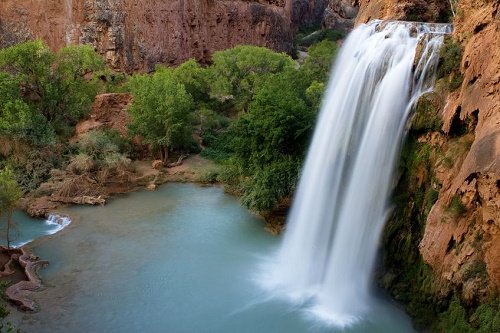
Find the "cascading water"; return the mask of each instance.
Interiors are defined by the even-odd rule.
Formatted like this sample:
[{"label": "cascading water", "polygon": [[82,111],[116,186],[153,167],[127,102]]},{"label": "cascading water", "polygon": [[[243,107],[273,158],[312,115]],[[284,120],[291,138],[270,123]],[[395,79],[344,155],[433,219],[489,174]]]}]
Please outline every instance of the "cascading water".
[{"label": "cascading water", "polygon": [[74,27],[73,16],[73,0],[65,0],[65,4],[64,2],[65,8],[66,21],[65,36],[66,44],[68,45],[72,43],[74,35],[75,25]]},{"label": "cascading water", "polygon": [[452,30],[450,25],[376,21],[359,27],[346,40],[338,57],[326,94],[289,218],[285,235],[277,260],[272,270],[271,284],[292,299],[311,302],[314,313],[338,325],[346,325],[362,316],[371,305],[371,278],[379,240],[387,215],[395,164],[411,110],[418,97],[432,89],[439,51],[444,35]]}]

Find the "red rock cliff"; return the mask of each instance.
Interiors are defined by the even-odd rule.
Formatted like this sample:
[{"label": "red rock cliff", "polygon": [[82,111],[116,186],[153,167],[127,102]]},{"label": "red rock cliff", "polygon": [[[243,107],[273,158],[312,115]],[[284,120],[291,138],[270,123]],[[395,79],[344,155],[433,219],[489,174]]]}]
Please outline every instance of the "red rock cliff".
[{"label": "red rock cliff", "polygon": [[360,10],[356,20],[357,23],[365,23],[371,20],[376,19],[403,20],[429,22],[441,22],[446,20],[449,12],[449,4],[448,0],[359,0]]},{"label": "red rock cliff", "polygon": [[251,44],[265,46],[280,51],[290,51],[292,38],[292,0],[151,0],[144,1],[132,0],[2,0],[0,4],[0,47],[34,38],[43,38],[54,50],[70,43],[92,43],[97,51],[105,56],[109,64],[116,68],[128,71],[139,70],[152,70],[157,63],[178,64],[193,57],[206,62],[214,51],[231,47],[238,44]]}]

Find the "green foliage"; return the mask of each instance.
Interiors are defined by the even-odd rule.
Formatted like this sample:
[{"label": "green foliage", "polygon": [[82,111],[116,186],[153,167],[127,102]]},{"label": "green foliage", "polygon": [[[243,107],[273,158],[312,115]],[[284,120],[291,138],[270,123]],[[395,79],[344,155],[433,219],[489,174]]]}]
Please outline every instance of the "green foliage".
[{"label": "green foliage", "polygon": [[0,136],[8,137],[12,139],[31,143],[38,146],[42,146],[54,143],[55,134],[52,129],[48,126],[47,121],[41,114],[36,112],[22,97],[20,86],[21,84],[21,79],[8,73],[0,71]]},{"label": "green foliage", "polygon": [[[9,315],[10,311],[7,308],[5,303],[1,299],[0,301],[0,332],[3,333],[3,332],[10,333],[21,333],[21,331],[13,326],[11,322],[5,320],[5,318]],[[7,288],[9,284],[8,282],[0,281],[0,294],[4,294],[5,293],[5,289]]]},{"label": "green foliage", "polygon": [[0,215],[6,215],[7,217],[6,239],[7,243],[7,247],[10,248],[10,244],[11,238],[10,232],[13,227],[15,227],[11,219],[13,211],[20,199],[22,194],[14,174],[12,170],[8,168],[3,168],[5,169],[0,170]]},{"label": "green foliage", "polygon": [[254,174],[243,182],[242,187],[243,191],[242,202],[245,206],[258,211],[266,211],[272,209],[281,199],[291,195],[295,187],[301,164],[301,160],[286,155],[285,157],[266,164],[262,168],[258,168]]},{"label": "green foliage", "polygon": [[401,177],[394,194],[395,207],[393,213],[386,226],[383,237],[384,259],[388,272],[387,274],[393,277],[384,282],[384,286],[389,290],[395,299],[405,304],[407,310],[415,320],[415,324],[419,329],[428,328],[436,322],[438,314],[445,305],[437,296],[435,291],[437,282],[429,266],[423,262],[419,250],[419,244],[423,236],[428,213],[437,199],[440,185],[433,174],[433,163],[435,156],[435,147],[428,144],[418,142],[417,137],[411,132],[402,150],[400,164]]},{"label": "green foliage", "polygon": [[338,50],[337,43],[328,40],[324,40],[308,49],[308,56],[299,70],[305,82],[309,85],[314,81],[325,83],[327,82],[333,61]]},{"label": "green foliage", "polygon": [[0,215],[5,213],[14,209],[21,197],[21,191],[17,182],[15,176],[14,172],[9,168],[3,168],[0,172]]},{"label": "green foliage", "polygon": [[173,69],[163,68],[151,76],[143,75],[138,75],[131,78],[129,84],[134,97],[133,105],[128,109],[133,118],[128,130],[133,134],[139,135],[143,138],[144,142],[162,150],[165,159],[169,150],[186,148],[190,147],[192,140],[194,103],[192,96],[187,92],[185,86],[176,79]]},{"label": "green foliage", "polygon": [[22,82],[32,86],[35,89],[42,84],[42,81],[47,79],[47,75],[54,60],[54,56],[45,43],[41,40],[36,40],[23,43],[7,48],[0,50],[0,69],[2,70],[19,76]]},{"label": "green foliage", "polygon": [[465,281],[478,277],[485,279],[488,277],[486,265],[486,263],[480,259],[469,264],[467,268],[463,278],[464,280]]},{"label": "green foliage", "polygon": [[456,194],[452,199],[448,208],[448,211],[454,215],[457,216],[461,215],[466,212],[466,208],[465,207],[458,196]]},{"label": "green foliage", "polygon": [[312,106],[314,109],[319,110],[325,89],[325,83],[316,81],[313,81],[310,86],[306,89],[305,93],[308,101]]},{"label": "green foliage", "polygon": [[443,313],[440,317],[440,329],[448,333],[464,333],[471,332],[472,328],[467,321],[466,313],[464,309],[461,305],[459,300],[455,295],[451,301],[449,305],[448,310]]},{"label": "green foliage", "polygon": [[6,92],[6,97],[0,99],[0,130],[16,138],[35,145],[53,144],[55,140],[55,132],[69,136],[72,130],[71,126],[75,125],[78,120],[87,113],[98,88],[97,82],[86,77],[93,72],[101,70],[105,67],[102,60],[90,46],[69,46],[62,49],[56,54],[52,53],[42,41],[38,40],[20,44],[0,50],[0,92]]},{"label": "green foliage", "polygon": [[243,203],[249,208],[260,211],[272,209],[280,200],[290,195],[294,189],[303,156],[307,147],[316,110],[306,104],[304,92],[299,81],[299,77],[295,71],[289,70],[268,77],[266,82],[259,86],[249,107],[249,111],[234,122],[225,135],[226,143],[221,145],[232,157],[228,163],[233,165],[227,171],[225,180],[233,184],[239,182],[241,186],[237,187],[243,198]]},{"label": "green foliage", "polygon": [[463,76],[460,71],[460,66],[463,54],[463,52],[461,44],[450,37],[446,37],[445,42],[440,51],[440,60],[438,70],[438,77],[443,78],[446,80],[449,90],[451,91],[455,90],[460,87],[463,81]]},{"label": "green foliage", "polygon": [[30,149],[27,151],[16,152],[3,161],[0,161],[0,165],[5,166],[9,166],[14,171],[17,180],[24,193],[35,189],[43,182],[49,179],[51,169],[62,167],[65,163],[67,158],[66,153],[62,151],[60,145],[36,149]]},{"label": "green foliage", "polygon": [[79,153],[73,156],[68,166],[68,170],[76,174],[81,174],[94,171],[99,169],[114,170],[126,170],[130,164],[130,160],[125,156],[123,148],[129,147],[123,144],[124,140],[114,131],[98,131],[91,131],[82,135],[78,143]]},{"label": "green foliage", "polygon": [[266,48],[253,46],[238,46],[231,49],[215,52],[213,56],[213,65],[209,68],[210,92],[211,96],[222,102],[231,102],[237,111],[246,111],[250,102],[255,89],[263,82],[268,74],[278,73],[294,66],[293,60],[287,55],[274,52]]},{"label": "green foliage", "polygon": [[437,330],[444,332],[459,333],[481,333],[500,332],[500,302],[498,298],[495,298],[485,302],[477,307],[468,308],[468,312],[457,296],[453,296],[447,309],[440,314]]},{"label": "green foliage", "polygon": [[473,327],[477,333],[481,333],[500,332],[500,300],[497,298],[488,303],[482,304],[477,308],[475,312],[471,315],[470,320]]},{"label": "green foliage", "polygon": [[[172,70],[175,80],[180,83],[183,84],[187,92],[192,96],[195,103],[200,104],[208,101],[209,97],[209,86],[207,76],[208,75],[207,71],[198,64],[194,59],[190,59]],[[165,70],[167,68],[161,66],[157,68],[157,71]]]},{"label": "green foliage", "polygon": [[421,97],[417,103],[414,116],[411,125],[412,130],[419,131],[439,131],[442,126],[442,121],[439,115],[439,105],[435,105],[436,103],[429,97],[433,96],[428,94]]}]

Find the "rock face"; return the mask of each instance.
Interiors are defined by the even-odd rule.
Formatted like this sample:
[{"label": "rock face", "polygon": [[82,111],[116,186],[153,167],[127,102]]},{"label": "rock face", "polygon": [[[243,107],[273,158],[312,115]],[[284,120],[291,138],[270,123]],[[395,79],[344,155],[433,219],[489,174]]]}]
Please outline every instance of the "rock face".
[{"label": "rock face", "polygon": [[325,11],[323,19],[323,25],[328,28],[334,29],[347,32],[351,30],[354,26],[355,21],[358,14],[359,6],[359,0],[330,0],[328,5]]},{"label": "rock face", "polygon": [[[5,0],[0,3],[0,47],[35,38],[43,38],[54,50],[71,43],[90,43],[103,55],[112,67],[126,71],[142,70],[151,71],[157,63],[170,64],[178,64],[190,58],[195,58],[203,62],[208,60],[214,51],[231,47],[238,44],[249,44],[265,46],[280,51],[290,51],[292,43],[292,0],[174,0],[170,1],[150,0],[145,1],[129,0],[44,0],[37,1],[20,0]],[[321,11],[321,6],[313,7]]]},{"label": "rock face", "polygon": [[449,4],[448,0],[359,0],[360,11],[356,19],[356,23],[365,23],[371,20],[376,19],[403,20],[429,22],[446,22],[448,18],[449,8]]},{"label": "rock face", "polygon": [[[487,275],[495,287],[500,289],[500,18],[499,3],[495,1],[461,0],[455,24],[454,37],[465,47],[461,67],[464,78],[462,86],[448,97],[448,102],[444,110],[444,132],[453,135],[464,126],[468,126],[472,134],[470,149],[466,153],[462,163],[458,163],[447,173],[442,174],[442,188],[437,202],[429,214],[424,236],[420,246],[422,256],[444,280],[459,283],[463,281],[462,276],[474,262],[484,262]],[[452,200],[459,200],[464,209],[463,213],[458,216],[450,217],[445,208],[449,206]]]},{"label": "rock face", "polygon": [[126,110],[132,104],[132,95],[127,93],[110,93],[97,95],[92,105],[92,110],[87,119],[80,121],[76,126],[75,130],[76,138],[85,133],[90,131],[104,128],[117,130],[120,134],[125,135],[127,131],[127,125],[129,121],[129,115]]}]

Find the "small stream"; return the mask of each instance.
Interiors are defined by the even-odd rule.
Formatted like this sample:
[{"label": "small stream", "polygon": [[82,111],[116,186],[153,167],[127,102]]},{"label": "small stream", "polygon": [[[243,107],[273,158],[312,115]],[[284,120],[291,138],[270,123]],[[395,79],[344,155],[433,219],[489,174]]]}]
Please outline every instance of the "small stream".
[{"label": "small stream", "polygon": [[152,192],[139,192],[124,196],[101,207],[74,207],[67,210],[74,222],[55,235],[38,239],[31,246],[37,255],[50,261],[50,266],[40,272],[47,289],[33,295],[43,310],[34,314],[25,314],[13,311],[10,320],[24,332],[170,332],[174,333],[217,332],[293,333],[298,332],[375,332],[394,333],[414,332],[408,318],[399,310],[384,300],[374,304],[372,314],[351,327],[340,329],[325,326],[309,315],[305,307],[298,306],[276,297],[259,287],[260,266],[278,250],[280,237],[273,236],[264,230],[262,221],[240,206],[237,200],[216,187],[201,187],[190,184],[167,184]]}]

